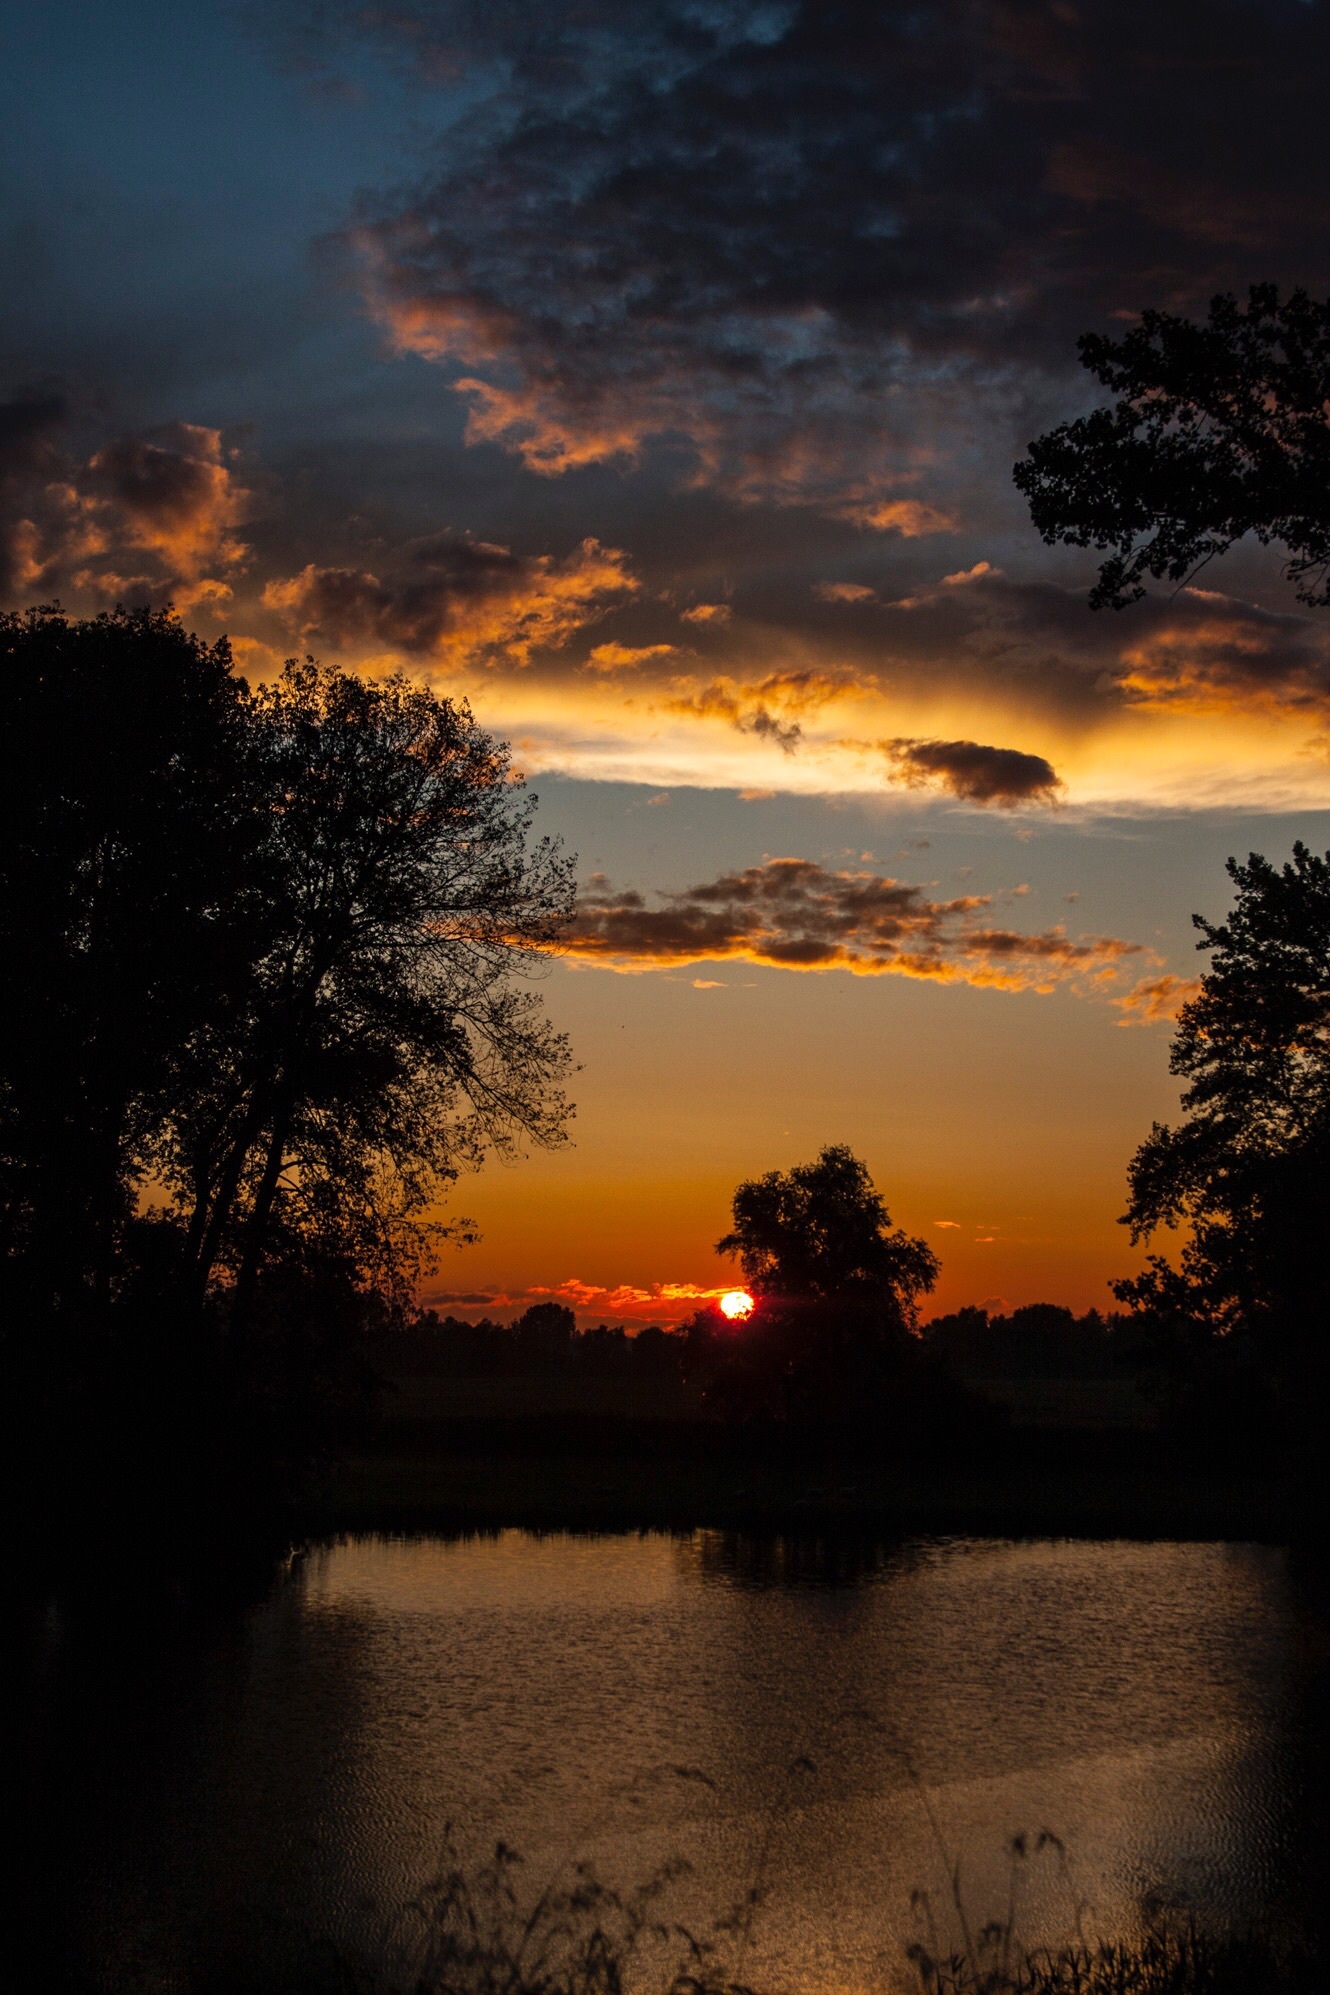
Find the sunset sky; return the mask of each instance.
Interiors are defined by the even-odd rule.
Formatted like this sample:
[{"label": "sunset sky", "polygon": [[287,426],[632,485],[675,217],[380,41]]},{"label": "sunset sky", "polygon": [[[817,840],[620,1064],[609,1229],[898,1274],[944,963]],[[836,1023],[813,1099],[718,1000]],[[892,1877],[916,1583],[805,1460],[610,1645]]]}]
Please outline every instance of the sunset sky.
[{"label": "sunset sky", "polygon": [[485,1237],[443,1260],[429,1297],[475,1314],[559,1295],[587,1321],[672,1321],[738,1273],[713,1254],[736,1181],[846,1142],[867,1162],[897,1222],[927,1237],[944,1264],[933,1308],[1043,1300],[1108,1306],[1107,1280],[1139,1263],[1117,1221],[1133,1147],[1177,1102],[1167,1068],[1169,1018],[1200,968],[1189,915],[1227,907],[1226,856],[1330,844],[1330,615],[1298,606],[1276,550],[1243,546],[1187,587],[1116,614],[1086,608],[1095,556],[1041,545],[1010,476],[1029,439],[1094,402],[1074,339],[1263,280],[1330,288],[1330,10],[1318,0],[927,0],[911,8],[817,0],[397,0],[395,5],[44,1],[3,18],[0,588],[8,605],[173,601],[202,634],[230,633],[241,670],[262,680],[292,651],[422,677],[509,739],[540,800],[540,825],[579,854],[580,916],[543,990],[580,1063],[570,1146],[461,1181],[455,1202]]}]

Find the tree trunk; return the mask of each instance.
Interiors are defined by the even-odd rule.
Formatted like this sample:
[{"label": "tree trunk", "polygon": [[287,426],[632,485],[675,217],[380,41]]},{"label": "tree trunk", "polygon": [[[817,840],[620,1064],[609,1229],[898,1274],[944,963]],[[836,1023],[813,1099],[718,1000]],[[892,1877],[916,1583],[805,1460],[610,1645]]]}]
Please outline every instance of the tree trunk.
[{"label": "tree trunk", "polygon": [[237,1358],[247,1341],[253,1297],[267,1240],[272,1211],[282,1171],[291,1119],[290,1097],[285,1092],[275,1111],[262,1173],[246,1230],[244,1251],[232,1301],[231,1322],[233,1353]]}]

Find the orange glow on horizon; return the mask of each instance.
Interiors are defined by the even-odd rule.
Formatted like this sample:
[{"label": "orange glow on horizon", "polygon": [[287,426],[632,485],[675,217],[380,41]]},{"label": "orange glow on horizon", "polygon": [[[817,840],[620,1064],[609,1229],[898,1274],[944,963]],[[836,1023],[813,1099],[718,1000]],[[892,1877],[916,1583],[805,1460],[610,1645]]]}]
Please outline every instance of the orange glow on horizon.
[{"label": "orange glow on horizon", "polygon": [[725,1293],[719,1300],[719,1307],[729,1321],[744,1321],[752,1312],[754,1305],[752,1296],[745,1291],[735,1290]]}]

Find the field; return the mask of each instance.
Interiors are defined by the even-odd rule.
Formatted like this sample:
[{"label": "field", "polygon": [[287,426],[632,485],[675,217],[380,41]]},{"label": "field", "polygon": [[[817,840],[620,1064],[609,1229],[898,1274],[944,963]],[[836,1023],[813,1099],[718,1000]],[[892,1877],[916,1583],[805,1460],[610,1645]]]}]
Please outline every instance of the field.
[{"label": "field", "polygon": [[713,1528],[892,1532],[902,1530],[1278,1537],[1292,1528],[1280,1483],[1225,1460],[1184,1457],[1155,1431],[1153,1410],[1128,1381],[991,1381],[981,1390],[1000,1411],[989,1434],[942,1436],[920,1447],[908,1433],[858,1436],[732,1430],[702,1418],[674,1381],[530,1376],[509,1378],[399,1378],[384,1395],[378,1433],[328,1478],[309,1510],[311,1530],[474,1528]]},{"label": "field", "polygon": [[[614,1420],[689,1421],[697,1418],[697,1408],[676,1378],[602,1377],[555,1373],[547,1375],[460,1377],[405,1375],[389,1377],[382,1398],[383,1419],[393,1428],[426,1427],[442,1420],[522,1420],[575,1417]],[[971,1390],[1005,1412],[1022,1429],[1149,1432],[1157,1424],[1156,1412],[1131,1379],[967,1379]]]}]

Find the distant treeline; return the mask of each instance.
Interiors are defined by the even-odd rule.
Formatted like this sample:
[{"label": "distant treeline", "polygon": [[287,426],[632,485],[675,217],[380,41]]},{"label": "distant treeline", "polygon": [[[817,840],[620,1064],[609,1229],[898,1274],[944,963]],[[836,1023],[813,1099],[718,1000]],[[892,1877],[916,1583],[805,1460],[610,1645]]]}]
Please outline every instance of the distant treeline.
[{"label": "distant treeline", "polygon": [[539,1303],[509,1325],[486,1318],[471,1322],[429,1310],[384,1330],[373,1340],[372,1360],[383,1373],[404,1376],[500,1377],[572,1372],[588,1376],[674,1377],[679,1374],[686,1344],[684,1335],[650,1325],[630,1335],[624,1327],[601,1325],[579,1332],[573,1310],[555,1303]]},{"label": "distant treeline", "polygon": [[924,1342],[957,1375],[969,1379],[1096,1378],[1117,1376],[1142,1364],[1141,1324],[1122,1311],[1105,1315],[1093,1309],[1079,1316],[1065,1306],[1036,1302],[1014,1309],[1010,1314],[990,1315],[981,1307],[967,1307],[938,1318],[923,1327]]},{"label": "distant treeline", "polygon": [[[601,1377],[671,1377],[688,1371],[689,1331],[649,1326],[632,1333],[622,1326],[599,1325],[579,1332],[572,1309],[548,1301],[534,1305],[513,1322],[468,1321],[430,1309],[383,1330],[375,1340],[372,1358],[384,1373],[402,1376],[502,1377],[564,1373]],[[1089,1311],[1079,1316],[1064,1306],[1036,1302],[1000,1316],[969,1306],[921,1326],[921,1344],[960,1380],[1119,1377],[1141,1364],[1140,1325],[1124,1314]]]}]

